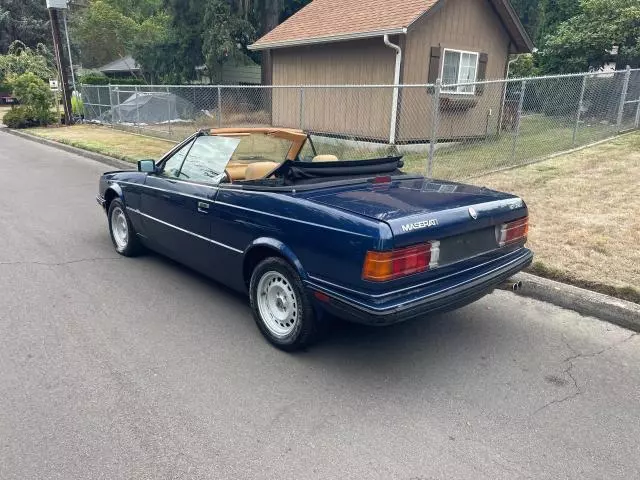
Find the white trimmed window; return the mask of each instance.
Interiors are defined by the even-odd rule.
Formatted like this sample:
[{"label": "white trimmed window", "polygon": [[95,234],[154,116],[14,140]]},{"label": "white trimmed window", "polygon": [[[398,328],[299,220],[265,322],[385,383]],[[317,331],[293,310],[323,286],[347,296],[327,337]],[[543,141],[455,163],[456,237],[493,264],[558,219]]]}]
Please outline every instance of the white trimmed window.
[{"label": "white trimmed window", "polygon": [[455,86],[455,84],[475,82],[477,77],[479,53],[448,49],[444,49],[444,56],[441,75],[442,81],[442,91],[449,92],[467,94],[475,94],[475,85],[463,85]]}]

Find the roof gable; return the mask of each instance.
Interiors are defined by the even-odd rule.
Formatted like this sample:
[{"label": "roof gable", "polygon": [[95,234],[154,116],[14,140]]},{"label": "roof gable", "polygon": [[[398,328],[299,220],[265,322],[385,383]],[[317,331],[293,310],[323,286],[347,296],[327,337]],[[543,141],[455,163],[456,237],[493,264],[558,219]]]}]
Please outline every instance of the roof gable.
[{"label": "roof gable", "polygon": [[122,72],[139,71],[140,68],[136,61],[130,56],[126,56],[115,60],[103,66],[98,68],[98,70],[104,73],[117,72]]},{"label": "roof gable", "polygon": [[[445,0],[313,0],[313,1],[251,45],[250,50],[256,50],[350,40],[380,36],[407,33],[408,28],[437,4]],[[508,0],[489,0],[506,27],[518,51],[531,51],[533,45]]]}]

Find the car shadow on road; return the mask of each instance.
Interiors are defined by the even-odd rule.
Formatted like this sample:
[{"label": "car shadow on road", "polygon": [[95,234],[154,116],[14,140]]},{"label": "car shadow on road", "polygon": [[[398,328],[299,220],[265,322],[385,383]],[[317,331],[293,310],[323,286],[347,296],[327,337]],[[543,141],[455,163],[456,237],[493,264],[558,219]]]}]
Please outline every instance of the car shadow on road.
[{"label": "car shadow on road", "polygon": [[[490,355],[495,348],[495,340],[504,334],[501,330],[506,322],[493,322],[494,316],[505,317],[498,314],[498,309],[490,311],[491,300],[481,300],[464,308],[447,313],[432,315],[385,327],[375,327],[356,324],[334,319],[320,341],[304,350],[292,354],[279,351],[267,343],[254,325],[246,294],[238,292],[162,255],[150,252],[145,257],[155,265],[165,267],[186,278],[183,284],[206,295],[206,301],[220,302],[222,296],[228,307],[239,310],[240,315],[234,319],[222,318],[215,320],[222,322],[243,321],[242,334],[255,334],[255,348],[271,349],[268,355],[273,362],[291,366],[292,362],[301,366],[330,368],[355,378],[363,375],[379,379],[399,369],[403,370],[402,377],[415,375],[423,376],[426,368],[433,370],[440,364],[455,363],[471,368],[482,366],[484,357]],[[208,291],[221,295],[207,295]]]},{"label": "car shadow on road", "polygon": [[340,363],[354,366],[359,364],[365,372],[374,369],[384,370],[388,368],[395,369],[399,366],[407,371],[416,366],[421,371],[427,364],[431,368],[449,356],[465,357],[480,361],[488,348],[494,347],[484,340],[490,337],[489,332],[495,328],[473,314],[486,308],[481,304],[473,304],[461,309],[446,313],[429,315],[398,324],[382,327],[375,327],[350,323],[342,321],[336,321],[321,343],[309,349],[308,356],[315,359],[328,358]]}]

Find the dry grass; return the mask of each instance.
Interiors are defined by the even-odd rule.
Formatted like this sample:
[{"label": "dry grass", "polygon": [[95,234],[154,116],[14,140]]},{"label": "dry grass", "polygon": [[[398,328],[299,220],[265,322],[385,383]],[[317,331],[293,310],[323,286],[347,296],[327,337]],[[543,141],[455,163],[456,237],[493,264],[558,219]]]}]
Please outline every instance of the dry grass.
[{"label": "dry grass", "polygon": [[170,141],[138,135],[100,126],[90,125],[76,125],[67,127],[32,128],[24,130],[28,133],[69,145],[132,162],[142,159],[157,159],[173,147],[175,143]]},{"label": "dry grass", "polygon": [[491,188],[516,193],[524,198],[530,209],[531,228],[529,245],[536,254],[536,262],[531,270],[536,273],[590,288],[640,303],[640,184],[640,134],[636,133],[620,137],[601,145],[525,167],[477,178],[474,182]]}]

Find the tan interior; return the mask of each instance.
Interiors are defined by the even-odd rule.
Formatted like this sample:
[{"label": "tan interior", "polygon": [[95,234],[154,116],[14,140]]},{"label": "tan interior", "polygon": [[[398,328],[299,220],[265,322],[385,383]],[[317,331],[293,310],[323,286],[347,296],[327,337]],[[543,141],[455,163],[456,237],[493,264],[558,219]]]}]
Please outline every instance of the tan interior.
[{"label": "tan interior", "polygon": [[[226,172],[232,182],[247,180],[254,180],[263,178],[268,174],[277,168],[280,164],[276,162],[264,161],[246,164],[240,163],[230,163],[227,167]],[[323,155],[318,155],[313,158],[312,162],[329,162],[338,161],[338,158],[334,155],[327,154]]]},{"label": "tan interior", "polygon": [[338,161],[338,157],[334,155],[328,154],[322,154],[320,155],[316,155],[312,160],[312,162],[329,162]]},{"label": "tan interior", "polygon": [[245,178],[246,172],[248,165],[235,164],[237,165],[228,165],[226,172],[232,182],[237,181],[244,180]]},{"label": "tan interior", "polygon": [[245,176],[244,180],[253,180],[265,178],[266,176],[278,167],[281,163],[273,162],[255,162],[250,164],[246,166]]}]

